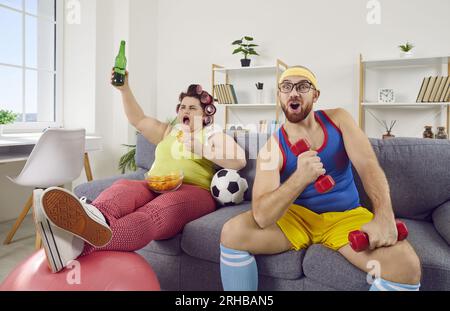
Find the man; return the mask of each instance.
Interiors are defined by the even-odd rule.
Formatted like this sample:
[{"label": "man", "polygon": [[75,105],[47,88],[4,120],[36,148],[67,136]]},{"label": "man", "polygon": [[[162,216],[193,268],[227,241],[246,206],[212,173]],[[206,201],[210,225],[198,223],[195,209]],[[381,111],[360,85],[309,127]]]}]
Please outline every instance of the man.
[{"label": "man", "polygon": [[[276,254],[293,249],[300,250],[312,244],[321,244],[338,252],[354,265],[365,272],[370,272],[367,263],[374,260],[379,263],[381,271],[369,290],[419,290],[421,274],[420,261],[408,241],[397,242],[397,232],[387,179],[379,164],[367,137],[356,124],[348,112],[341,108],[314,112],[313,107],[321,95],[315,75],[306,67],[293,67],[284,72],[279,82],[281,106],[287,119],[286,123],[259,152],[253,193],[252,210],[237,216],[224,225],[221,237],[221,269],[222,283],[225,290],[257,290],[258,274],[254,255],[265,254]],[[361,229],[370,236],[370,249],[358,254],[348,244],[348,232]],[[373,205],[373,214],[361,206],[351,168],[353,164]],[[336,186],[326,194],[318,193],[313,184],[321,175],[331,175],[336,182]],[[299,139],[307,139],[312,147],[310,151],[299,154],[295,147]]]}]

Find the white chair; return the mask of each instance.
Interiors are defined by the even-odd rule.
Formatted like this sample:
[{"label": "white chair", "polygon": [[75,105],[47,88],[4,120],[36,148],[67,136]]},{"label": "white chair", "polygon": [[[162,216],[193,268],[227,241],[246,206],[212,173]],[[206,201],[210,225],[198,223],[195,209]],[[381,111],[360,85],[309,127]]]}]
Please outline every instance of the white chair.
[{"label": "white chair", "polygon": [[[85,130],[48,129],[44,132],[31,153],[20,175],[15,178],[8,177],[12,182],[22,186],[33,187],[36,189],[44,189],[55,186],[61,186],[74,180],[80,176],[83,165],[85,150]],[[24,208],[4,242],[5,245],[10,244],[16,232],[31,208],[33,200],[32,193]],[[37,233],[36,238],[36,248],[40,248],[41,242],[39,235]]]}]

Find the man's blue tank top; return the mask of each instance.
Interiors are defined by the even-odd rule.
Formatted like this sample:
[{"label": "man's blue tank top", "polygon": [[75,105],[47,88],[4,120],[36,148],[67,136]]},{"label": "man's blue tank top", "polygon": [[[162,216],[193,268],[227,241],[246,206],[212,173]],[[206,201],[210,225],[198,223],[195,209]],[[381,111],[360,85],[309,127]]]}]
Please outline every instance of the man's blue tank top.
[{"label": "man's blue tank top", "polygon": [[[321,126],[325,137],[323,145],[317,151],[326,171],[335,180],[336,185],[330,192],[323,194],[318,193],[313,184],[309,185],[293,203],[305,207],[318,214],[329,212],[341,212],[354,209],[360,207],[360,198],[354,180],[351,162],[346,152],[341,131],[328,116],[324,111],[316,111],[314,116]],[[283,167],[280,173],[281,183],[285,182],[297,168],[297,160],[298,154],[294,154],[285,129],[282,126],[276,134],[280,149],[283,155]]]}]

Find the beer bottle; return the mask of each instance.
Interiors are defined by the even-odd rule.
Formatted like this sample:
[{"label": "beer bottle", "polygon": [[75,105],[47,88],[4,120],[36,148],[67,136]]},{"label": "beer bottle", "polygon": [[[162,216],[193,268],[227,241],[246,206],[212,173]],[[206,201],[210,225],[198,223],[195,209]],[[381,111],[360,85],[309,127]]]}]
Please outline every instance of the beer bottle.
[{"label": "beer bottle", "polygon": [[126,42],[125,41],[121,41],[120,50],[115,60],[114,73],[112,84],[115,86],[123,86],[125,82],[125,78],[127,61],[125,54],[125,46]]}]

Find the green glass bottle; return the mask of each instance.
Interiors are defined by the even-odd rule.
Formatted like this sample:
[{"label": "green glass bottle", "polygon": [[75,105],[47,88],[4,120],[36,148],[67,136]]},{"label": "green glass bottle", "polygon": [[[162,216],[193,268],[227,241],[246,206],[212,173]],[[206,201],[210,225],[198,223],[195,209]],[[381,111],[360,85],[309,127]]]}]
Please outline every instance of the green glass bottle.
[{"label": "green glass bottle", "polygon": [[125,78],[127,61],[125,54],[125,47],[126,43],[125,41],[121,41],[120,50],[115,60],[114,73],[114,75],[112,83],[114,86],[123,86],[125,82]]}]

